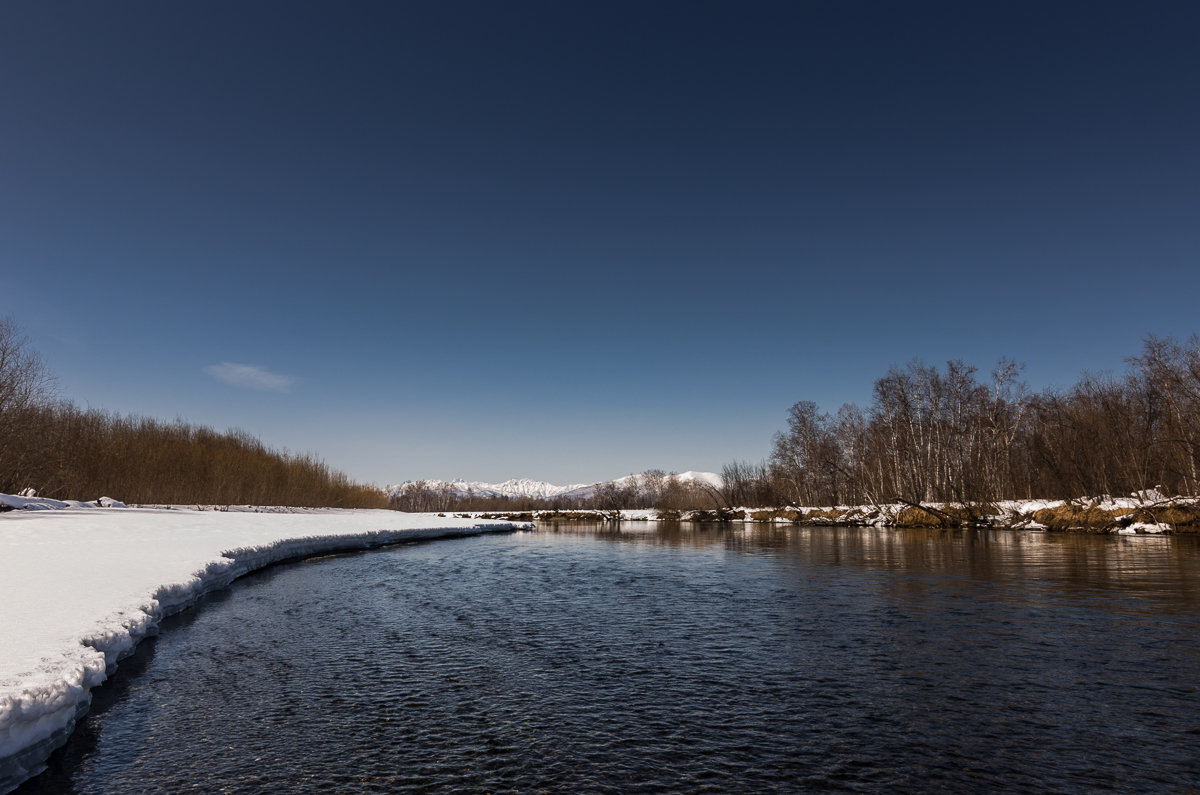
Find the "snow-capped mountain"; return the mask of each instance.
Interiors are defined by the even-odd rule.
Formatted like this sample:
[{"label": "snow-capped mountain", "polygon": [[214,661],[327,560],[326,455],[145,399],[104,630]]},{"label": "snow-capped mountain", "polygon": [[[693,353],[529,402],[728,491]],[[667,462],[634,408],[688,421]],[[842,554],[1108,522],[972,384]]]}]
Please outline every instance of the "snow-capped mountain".
[{"label": "snow-capped mountain", "polygon": [[[448,488],[459,497],[472,496],[486,498],[493,497],[549,499],[582,488],[591,488],[586,484],[579,484],[560,486],[527,478],[515,478],[499,483],[490,483],[463,480],[445,481],[433,479],[421,481],[429,489],[437,491]],[[388,486],[384,490],[389,494],[393,494],[417,482],[412,480]]]},{"label": "snow-capped mountain", "polygon": [[[427,488],[438,491],[447,486],[458,497],[476,496],[484,498],[493,497],[549,499],[556,497],[571,499],[587,499],[595,495],[598,489],[609,484],[624,488],[645,475],[629,475],[610,481],[592,484],[577,484],[562,486],[526,478],[515,478],[499,483],[457,480],[452,481],[432,480],[421,481]],[[689,471],[673,475],[680,483],[694,483],[719,488],[724,484],[721,476],[715,473]],[[389,495],[398,493],[416,482],[411,480],[388,486],[384,489]]]}]

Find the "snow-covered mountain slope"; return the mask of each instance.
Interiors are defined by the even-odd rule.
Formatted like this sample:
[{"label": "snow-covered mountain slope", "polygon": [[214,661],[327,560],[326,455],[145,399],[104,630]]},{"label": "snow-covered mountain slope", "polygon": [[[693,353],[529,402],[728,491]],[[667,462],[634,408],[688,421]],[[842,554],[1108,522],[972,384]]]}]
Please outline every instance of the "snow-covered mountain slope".
[{"label": "snow-covered mountain slope", "polygon": [[[610,481],[592,484],[577,484],[562,486],[526,478],[515,478],[499,483],[457,480],[452,481],[432,480],[421,481],[428,489],[439,491],[446,486],[459,497],[474,496],[484,498],[494,497],[548,499],[559,497],[570,499],[589,499],[602,487],[611,484],[621,488],[629,487],[635,480],[645,478],[644,474],[627,476]],[[673,475],[680,483],[693,483],[718,488],[724,484],[721,476],[715,473],[689,471]],[[413,485],[416,481],[405,481],[398,484],[386,486],[385,490],[389,495],[398,493],[406,487]]]},{"label": "snow-covered mountain slope", "polygon": [[[420,481],[429,489],[436,491],[448,488],[459,497],[475,496],[485,498],[495,497],[549,499],[574,490],[589,487],[584,484],[560,486],[527,478],[515,478],[499,483],[457,480],[452,481],[430,480]],[[405,481],[399,484],[386,486],[385,490],[389,495],[396,493],[408,486],[414,485],[415,481]]]}]

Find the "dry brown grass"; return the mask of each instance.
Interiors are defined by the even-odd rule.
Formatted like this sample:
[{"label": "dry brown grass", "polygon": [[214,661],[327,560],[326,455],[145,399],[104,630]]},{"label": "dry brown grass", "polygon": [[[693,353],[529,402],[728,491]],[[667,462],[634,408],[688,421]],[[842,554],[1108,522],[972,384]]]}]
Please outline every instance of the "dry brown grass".
[{"label": "dry brown grass", "polygon": [[1035,512],[1033,518],[1039,523],[1051,530],[1079,532],[1107,532],[1118,525],[1118,518],[1128,513],[1127,509],[1109,510],[1090,505],[1082,505],[1074,503],[1067,503],[1057,507],[1041,509]]},{"label": "dry brown grass", "polygon": [[1128,518],[1128,523],[1139,522],[1165,524],[1170,525],[1175,532],[1188,533],[1200,533],[1200,505],[1190,504],[1164,504],[1166,505],[1150,506],[1139,508],[1132,512]]},{"label": "dry brown grass", "polygon": [[912,507],[904,507],[897,515],[894,521],[895,525],[903,527],[930,528],[943,527],[953,523],[932,512]]},{"label": "dry brown grass", "polygon": [[1178,532],[1200,532],[1200,505],[1173,505],[1153,511],[1153,515],[1156,521],[1172,525]]},{"label": "dry brown grass", "polygon": [[985,518],[1000,514],[1000,508],[991,504],[943,505],[935,507],[931,506],[927,509],[913,506],[906,507],[899,512],[893,522],[895,526],[902,527],[934,528],[941,527],[964,527],[990,525],[990,520]]}]

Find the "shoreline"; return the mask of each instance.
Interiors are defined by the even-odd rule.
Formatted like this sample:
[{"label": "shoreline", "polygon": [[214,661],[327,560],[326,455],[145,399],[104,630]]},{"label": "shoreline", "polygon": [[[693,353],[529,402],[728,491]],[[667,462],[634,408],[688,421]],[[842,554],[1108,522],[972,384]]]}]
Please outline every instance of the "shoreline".
[{"label": "shoreline", "polygon": [[811,507],[697,509],[677,511],[653,509],[546,509],[519,511],[447,512],[454,517],[493,520],[544,522],[620,522],[637,521],[660,522],[769,524],[789,526],[822,526],[966,529],[1003,529],[1098,534],[1141,535],[1200,534],[1200,498],[1183,497],[1169,498],[1153,495],[1158,499],[1134,497],[1114,498],[1109,496],[1066,500],[1002,501],[988,504],[924,503],[895,502],[882,505],[850,505]]},{"label": "shoreline", "polygon": [[[275,565],[336,553],[362,551],[411,542],[532,529],[532,525],[509,521],[451,518],[373,510],[318,510],[290,513],[199,511],[194,509],[72,508],[58,510],[6,512],[0,519],[0,580],[7,583],[0,620],[11,643],[0,654],[0,794],[9,792],[44,769],[46,759],[65,742],[90,707],[92,689],[105,681],[142,640],[157,633],[161,620],[189,609],[204,595],[228,587],[241,576]],[[62,586],[63,573],[76,579],[72,585]]]}]

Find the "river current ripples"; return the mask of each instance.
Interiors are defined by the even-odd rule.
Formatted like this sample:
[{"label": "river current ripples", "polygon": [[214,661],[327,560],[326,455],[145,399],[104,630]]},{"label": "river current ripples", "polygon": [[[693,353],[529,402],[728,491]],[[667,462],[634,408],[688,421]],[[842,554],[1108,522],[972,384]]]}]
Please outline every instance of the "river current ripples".
[{"label": "river current ripples", "polygon": [[765,792],[822,789],[910,791],[1193,791],[1200,787],[1200,545],[1195,538],[1097,537],[994,531],[628,525],[582,526],[424,543],[281,566],[246,578],[164,625],[98,692],[93,710],[45,772],[20,792],[339,791]]}]

